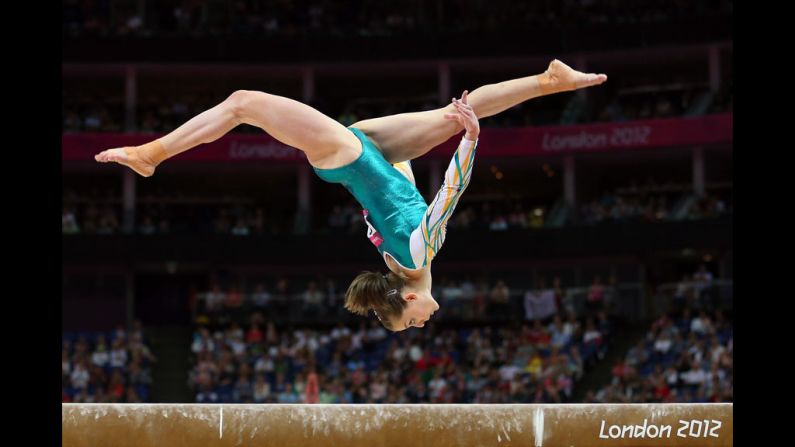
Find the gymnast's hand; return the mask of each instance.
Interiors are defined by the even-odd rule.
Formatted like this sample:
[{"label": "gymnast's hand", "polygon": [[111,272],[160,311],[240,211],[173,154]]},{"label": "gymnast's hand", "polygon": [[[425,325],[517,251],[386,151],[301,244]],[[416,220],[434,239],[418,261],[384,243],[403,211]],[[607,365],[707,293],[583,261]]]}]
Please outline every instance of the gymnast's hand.
[{"label": "gymnast's hand", "polygon": [[466,131],[465,137],[469,140],[477,140],[480,131],[478,119],[473,109],[468,103],[467,95],[469,94],[465,89],[460,100],[453,98],[452,103],[457,113],[445,113],[444,118],[448,120],[454,120],[464,127]]}]

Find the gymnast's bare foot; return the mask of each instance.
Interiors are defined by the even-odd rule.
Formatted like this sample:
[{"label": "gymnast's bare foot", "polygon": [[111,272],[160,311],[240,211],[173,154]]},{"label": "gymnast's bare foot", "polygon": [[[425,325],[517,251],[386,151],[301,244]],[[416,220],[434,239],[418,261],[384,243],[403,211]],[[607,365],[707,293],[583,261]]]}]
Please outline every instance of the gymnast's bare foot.
[{"label": "gymnast's bare foot", "polygon": [[140,175],[146,177],[150,177],[154,172],[157,164],[140,152],[141,152],[137,147],[112,148],[95,155],[95,160],[102,163],[111,162],[115,162],[130,168]]},{"label": "gymnast's bare foot", "polygon": [[539,81],[542,91],[546,94],[568,91],[584,88],[601,84],[607,80],[606,74],[585,73],[575,70],[560,61],[556,59],[550,63],[548,68],[544,73],[539,76]]}]

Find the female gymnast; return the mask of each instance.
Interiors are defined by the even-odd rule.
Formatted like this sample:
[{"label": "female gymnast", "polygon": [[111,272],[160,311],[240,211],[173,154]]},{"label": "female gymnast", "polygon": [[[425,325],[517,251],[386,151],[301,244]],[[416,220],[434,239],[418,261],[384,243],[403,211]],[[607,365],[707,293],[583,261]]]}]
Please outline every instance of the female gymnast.
[{"label": "female gymnast", "polygon": [[[319,177],[328,182],[343,184],[362,206],[368,237],[378,250],[389,269],[388,273],[362,272],[350,284],[345,297],[345,308],[354,313],[366,316],[370,309],[387,329],[396,331],[422,326],[439,307],[431,294],[431,263],[445,239],[446,224],[469,181],[480,129],[478,119],[491,116],[532,98],[601,84],[607,80],[606,75],[579,72],[554,59],[544,73],[483,86],[452,100],[446,107],[428,111],[400,114],[360,121],[347,128],[309,106],[288,98],[257,91],[236,91],[218,105],[198,115],[162,138],[140,146],[109,149],[95,155],[96,162],[117,162],[146,177],[151,176],[162,161],[202,144],[216,140],[242,123],[257,126],[282,143],[304,151],[307,159]],[[416,188],[410,162],[462,131],[466,131],[446,171],[442,187],[429,206]]]}]

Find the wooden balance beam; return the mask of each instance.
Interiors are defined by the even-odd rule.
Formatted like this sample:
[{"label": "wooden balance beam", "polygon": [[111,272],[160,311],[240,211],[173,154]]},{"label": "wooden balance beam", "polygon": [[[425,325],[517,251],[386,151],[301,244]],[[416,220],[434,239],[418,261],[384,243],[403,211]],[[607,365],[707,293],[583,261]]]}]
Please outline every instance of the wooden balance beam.
[{"label": "wooden balance beam", "polygon": [[524,447],[615,446],[733,446],[733,420],[731,403],[717,404],[448,404],[384,405],[354,404],[327,405],[317,404],[62,404],[62,447],[119,447],[272,446],[301,447],[308,446],[377,447],[520,446]]}]

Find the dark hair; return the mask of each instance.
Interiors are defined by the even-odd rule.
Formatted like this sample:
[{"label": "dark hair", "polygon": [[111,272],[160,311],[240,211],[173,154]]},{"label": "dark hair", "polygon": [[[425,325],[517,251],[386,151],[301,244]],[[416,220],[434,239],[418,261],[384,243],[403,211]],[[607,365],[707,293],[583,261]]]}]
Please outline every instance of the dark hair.
[{"label": "dark hair", "polygon": [[353,313],[366,316],[371,309],[386,329],[393,330],[391,320],[402,315],[403,311],[407,304],[401,294],[405,281],[395,274],[391,272],[384,275],[378,272],[363,271],[352,281],[345,295],[345,308]]}]

